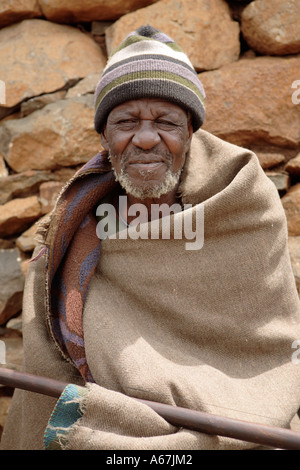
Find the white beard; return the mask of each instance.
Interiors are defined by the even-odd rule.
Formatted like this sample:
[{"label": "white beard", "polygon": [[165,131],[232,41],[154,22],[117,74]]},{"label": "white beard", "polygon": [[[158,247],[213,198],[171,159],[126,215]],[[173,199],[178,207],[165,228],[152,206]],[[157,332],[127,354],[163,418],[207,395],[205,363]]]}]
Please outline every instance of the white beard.
[{"label": "white beard", "polygon": [[127,193],[141,200],[148,198],[159,198],[163,195],[168,193],[174,189],[177,185],[179,181],[182,169],[175,173],[169,168],[167,169],[164,181],[156,184],[152,184],[146,181],[138,186],[134,185],[130,180],[126,172],[122,167],[120,174],[117,174],[113,166],[110,155],[107,156],[112,166],[116,180]]},{"label": "white beard", "polygon": [[130,180],[126,172],[122,169],[119,175],[116,174],[115,169],[114,171],[115,177],[126,193],[131,195],[137,198],[142,200],[148,198],[159,198],[163,195],[168,193],[174,189],[177,185],[179,181],[182,169],[176,173],[174,173],[169,169],[167,169],[164,181],[160,183],[150,185],[150,184],[146,182],[139,186],[134,185]]}]

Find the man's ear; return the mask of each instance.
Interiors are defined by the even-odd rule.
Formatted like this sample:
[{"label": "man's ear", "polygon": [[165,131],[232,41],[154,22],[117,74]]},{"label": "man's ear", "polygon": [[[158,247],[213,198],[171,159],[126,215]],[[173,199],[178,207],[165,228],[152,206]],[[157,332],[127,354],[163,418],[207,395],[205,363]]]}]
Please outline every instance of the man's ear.
[{"label": "man's ear", "polygon": [[101,132],[101,144],[104,149],[104,150],[109,151],[108,140],[107,142],[106,133],[106,126],[104,126]]}]

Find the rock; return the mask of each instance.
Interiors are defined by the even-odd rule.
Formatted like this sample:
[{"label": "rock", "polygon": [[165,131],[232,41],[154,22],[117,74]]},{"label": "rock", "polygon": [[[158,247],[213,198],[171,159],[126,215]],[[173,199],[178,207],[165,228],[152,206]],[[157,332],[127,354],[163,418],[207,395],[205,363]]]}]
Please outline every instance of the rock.
[{"label": "rock", "polygon": [[[37,246],[37,242],[35,239],[36,232],[37,228],[37,223],[39,222],[35,222],[35,223],[19,236],[16,240],[16,245],[23,253],[32,252],[35,248]],[[24,271],[23,267],[21,262],[21,268],[24,274],[27,270],[27,266],[25,266],[25,270]]]},{"label": "rock", "polygon": [[42,216],[41,207],[37,196],[33,196],[25,198],[18,198],[10,201],[0,207],[0,237],[7,237],[18,234],[23,231],[27,229],[30,224]]},{"label": "rock", "polygon": [[75,28],[70,26],[56,24],[49,21],[37,19],[23,21],[0,30],[0,76],[6,85],[6,108],[10,108],[31,97],[60,90],[75,82],[91,73],[101,73],[106,61],[100,49],[91,37]]},{"label": "rock", "polygon": [[241,15],[243,11],[246,6],[246,4],[254,0],[225,0],[229,5],[231,10],[232,18],[240,23],[241,21]]},{"label": "rock", "polygon": [[0,394],[0,440],[3,431],[10,405],[11,405],[12,397],[10,396],[1,396]]},{"label": "rock", "polygon": [[290,177],[288,173],[284,172],[274,172],[266,171],[265,173],[274,184],[279,192],[282,194],[288,190],[290,186]]},{"label": "rock", "polygon": [[24,117],[35,111],[39,109],[41,109],[48,104],[55,102],[62,99],[66,96],[67,91],[66,90],[62,90],[57,92],[56,92],[39,96],[37,97],[32,98],[22,103],[21,104],[21,113],[20,117]]},{"label": "rock", "polygon": [[0,182],[1,186],[0,199],[0,204],[4,204],[14,198],[20,198],[29,196],[38,193],[40,184],[47,181],[51,180],[51,173],[46,171],[41,171],[27,170],[22,173],[9,175],[5,177],[1,178]]},{"label": "rock", "polygon": [[66,97],[66,99],[80,96],[91,93],[92,94],[94,93],[95,89],[100,77],[98,73],[96,74],[90,74],[86,77],[80,81],[73,87],[68,90]]},{"label": "rock", "polygon": [[2,106],[1,107],[1,102],[0,104],[0,124],[5,121],[4,120],[12,119],[16,119],[20,117],[21,117],[20,108],[19,104],[14,107],[10,108],[6,108]]},{"label": "rock", "polygon": [[[157,3],[124,16],[118,20],[106,30],[107,49],[109,54],[127,35],[141,25],[150,24],[170,36],[183,50],[189,57],[197,71],[216,69],[224,65],[238,60],[240,51],[239,24],[232,20],[229,6],[222,0],[171,0],[162,0]],[[192,15],[191,12],[198,12]]]},{"label": "rock", "polygon": [[278,165],[281,163],[285,161],[285,156],[282,154],[278,152],[257,152],[257,155],[261,165],[263,169],[268,169]]},{"label": "rock", "polygon": [[94,36],[104,36],[107,28],[111,26],[113,22],[109,21],[108,22],[100,21],[92,21],[91,28],[91,34]]},{"label": "rock", "polygon": [[66,183],[69,179],[73,177],[76,171],[78,171],[81,167],[83,165],[78,165],[77,167],[71,168],[63,167],[54,171],[52,174],[55,181],[58,181]]},{"label": "rock", "polygon": [[290,160],[289,160],[285,166],[285,170],[292,175],[300,176],[300,152],[296,157]]},{"label": "rock", "polygon": [[300,29],[299,25],[300,11],[300,4],[299,0],[271,0],[255,0],[248,5],[243,11],[241,17],[241,27],[242,33],[249,46],[261,54],[270,55],[279,55],[296,54],[300,52]]},{"label": "rock", "polygon": [[283,196],[281,200],[287,217],[288,231],[290,236],[300,236],[300,183],[298,183],[291,187],[287,194]]},{"label": "rock", "polygon": [[90,22],[96,20],[114,20],[127,13],[146,6],[156,2],[159,0],[90,0],[86,1],[78,0],[38,0],[43,13],[47,19],[56,22],[68,23],[85,22]]},{"label": "rock", "polygon": [[63,184],[59,182],[51,181],[50,182],[42,183],[40,187],[39,198],[41,205],[41,209],[43,214],[46,214],[50,212],[54,207],[58,196],[63,186]]},{"label": "rock", "polygon": [[24,285],[24,276],[21,270],[19,260],[19,252],[17,248],[0,251],[0,279],[1,283],[0,300],[0,325],[4,324],[12,317],[22,310],[22,300]]},{"label": "rock", "polygon": [[24,19],[35,18],[41,17],[42,15],[38,0],[20,0],[16,1],[8,0],[1,0],[0,9],[0,28],[2,28],[9,25],[20,21]]},{"label": "rock", "polygon": [[23,329],[22,314],[21,314],[16,317],[12,318],[7,322],[6,327],[7,328],[12,330],[16,330],[18,332],[22,333]]},{"label": "rock", "polygon": [[97,43],[99,45],[103,52],[106,56],[107,58],[107,52],[105,38],[105,33],[107,28],[111,26],[114,22],[93,21],[91,25],[91,34],[93,38]]},{"label": "rock", "polygon": [[8,249],[15,248],[15,244],[14,240],[9,240],[0,238],[0,249]]},{"label": "rock", "polygon": [[300,56],[282,57],[257,57],[253,59],[245,59],[225,66],[218,70],[201,73],[199,77],[203,84],[206,92],[206,117],[203,128],[218,136],[235,144],[248,147],[253,144],[261,145],[266,144],[289,148],[297,148],[300,143],[300,117],[299,108],[293,104],[291,97],[291,86],[300,69]]},{"label": "rock", "polygon": [[300,293],[300,236],[289,236],[288,239],[288,244],[291,261],[293,271],[295,278],[296,285],[299,295]]},{"label": "rock", "polygon": [[48,170],[55,169],[65,166],[74,166],[86,162],[100,150],[100,137],[94,129],[94,114],[93,95],[86,95],[50,104],[22,119],[5,121],[0,128],[0,149],[10,167],[17,172],[22,172],[29,168],[36,170]]}]

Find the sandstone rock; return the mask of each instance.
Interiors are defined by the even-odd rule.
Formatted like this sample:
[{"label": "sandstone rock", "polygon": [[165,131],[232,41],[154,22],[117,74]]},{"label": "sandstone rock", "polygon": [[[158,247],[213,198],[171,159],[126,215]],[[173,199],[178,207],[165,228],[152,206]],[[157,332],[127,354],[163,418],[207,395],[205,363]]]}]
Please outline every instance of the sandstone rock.
[{"label": "sandstone rock", "polygon": [[[32,252],[37,245],[37,240],[36,242],[35,238],[37,227],[37,223],[35,223],[24,232],[16,239],[16,245],[21,251],[22,252],[26,253],[28,252]],[[25,274],[27,270],[27,266],[23,266],[21,262],[21,268],[24,274]]]},{"label": "sandstone rock", "polygon": [[0,193],[0,204],[4,204],[14,198],[20,198],[28,196],[33,195],[38,192],[40,184],[47,181],[51,180],[51,173],[46,171],[37,171],[29,170],[22,173],[17,174],[9,175],[0,179],[1,192]]},{"label": "sandstone rock", "polygon": [[37,196],[32,196],[25,198],[18,198],[10,201],[0,207],[0,237],[7,237],[18,234],[28,228],[31,223],[36,220],[42,215],[41,211],[41,207],[39,202]]},{"label": "sandstone rock", "polygon": [[106,47],[105,34],[107,28],[111,26],[114,22],[93,21],[91,25],[91,34],[93,38],[99,46],[104,54],[105,54],[107,58],[107,51]]},{"label": "sandstone rock", "polygon": [[95,90],[97,84],[100,78],[100,76],[97,72],[97,74],[90,74],[79,82],[73,87],[69,89],[66,95],[67,99],[80,96],[87,94],[93,94]]},{"label": "sandstone rock", "polygon": [[62,99],[66,96],[67,91],[66,90],[62,90],[60,91],[31,98],[25,102],[21,103],[21,113],[20,117],[24,117],[37,110],[41,109],[48,104],[55,102]]},{"label": "sandstone rock", "polygon": [[292,175],[300,176],[300,152],[296,157],[290,160],[287,163],[284,169]]},{"label": "sandstone rock", "polygon": [[12,397],[10,396],[1,396],[0,394],[0,440],[3,431],[10,405],[11,405]]},{"label": "sandstone rock", "polygon": [[290,186],[290,177],[288,173],[284,172],[274,172],[266,171],[266,174],[276,187],[277,190],[282,194],[288,190]]},{"label": "sandstone rock", "polygon": [[39,201],[40,199],[42,213],[45,214],[49,213],[54,207],[58,196],[63,186],[63,184],[59,182],[51,181],[50,182],[42,183],[40,187],[39,196]]},{"label": "sandstone rock", "polygon": [[280,164],[280,163],[284,162],[285,158],[285,157],[282,153],[274,152],[261,152],[257,153],[258,158],[263,169],[268,169]]},{"label": "sandstone rock", "polygon": [[109,21],[106,22],[102,21],[92,21],[91,28],[91,34],[94,36],[104,36],[107,28],[111,26],[113,22]]},{"label": "sandstone rock", "polygon": [[6,327],[7,329],[11,330],[15,330],[18,332],[22,333],[23,329],[22,314],[12,318],[7,322]]},{"label": "sandstone rock", "polygon": [[243,35],[250,47],[262,54],[269,55],[278,55],[295,54],[300,52],[300,29],[299,25],[300,11],[300,4],[299,0],[271,0],[255,0],[248,5],[243,11],[241,17],[241,28]]},{"label": "sandstone rock", "polygon": [[297,289],[300,295],[300,236],[289,236],[288,239],[288,244],[292,267],[295,279]]},{"label": "sandstone rock", "polygon": [[114,20],[127,13],[146,6],[156,2],[159,0],[87,0],[83,2],[82,0],[38,0],[44,15],[48,19],[55,22],[69,23],[84,22],[90,22],[96,20]]},{"label": "sandstone rock", "polygon": [[238,60],[240,51],[239,30],[239,24],[232,20],[229,6],[222,0],[187,0],[162,0],[157,3],[124,16],[115,22],[111,27],[106,30],[107,49],[109,54],[127,35],[141,25],[150,24],[169,35],[183,50],[189,57],[197,71],[216,69],[225,64]]},{"label": "sandstone rock", "polygon": [[22,300],[24,284],[24,277],[20,267],[19,259],[19,252],[17,248],[13,249],[5,250],[0,250],[0,279],[1,283],[0,300],[0,326],[6,323],[8,319],[20,312],[22,305]]},{"label": "sandstone rock", "polygon": [[94,115],[93,94],[67,100],[63,100],[50,104],[22,119],[6,121],[0,128],[0,150],[3,154],[9,166],[16,172],[22,172],[29,168],[37,170],[47,170],[54,169],[64,166],[74,166],[86,162],[100,150],[100,137],[94,129]]},{"label": "sandstone rock", "polygon": [[15,244],[14,240],[8,239],[4,239],[0,238],[0,249],[10,249],[15,248]]},{"label": "sandstone rock", "polygon": [[11,108],[28,98],[46,93],[50,93],[65,87],[69,84],[82,78],[93,72],[96,73],[101,72],[106,62],[100,49],[92,38],[72,26],[59,25],[51,22],[37,19],[23,21],[0,30],[0,76],[6,85],[6,108]]},{"label": "sandstone rock", "polygon": [[254,59],[245,59],[225,66],[218,70],[201,73],[199,77],[203,84],[206,92],[206,118],[203,128],[222,138],[235,144],[247,147],[252,144],[272,144],[280,147],[297,148],[300,143],[300,117],[299,108],[293,104],[291,97],[291,86],[300,69],[300,56],[279,58],[275,57],[258,57]]},{"label": "sandstone rock", "polygon": [[229,5],[231,10],[232,18],[237,21],[241,22],[241,15],[243,11],[243,10],[249,2],[254,0],[225,0]]},{"label": "sandstone rock", "polygon": [[71,168],[63,167],[52,172],[53,178],[56,181],[58,181],[66,183],[69,179],[73,177],[76,171],[78,171],[81,167],[83,165],[78,165],[77,167]]},{"label": "sandstone rock", "polygon": [[2,28],[13,23],[19,22],[24,19],[35,18],[41,17],[42,15],[38,0],[19,0],[15,1],[9,0],[1,0],[0,9],[0,28]]},{"label": "sandstone rock", "polygon": [[20,117],[21,117],[20,108],[19,104],[11,108],[6,108],[2,106],[1,107],[1,102],[0,104],[0,124],[6,120],[11,119],[16,119]]},{"label": "sandstone rock", "polygon": [[285,196],[281,199],[287,218],[288,232],[290,236],[300,236],[300,182],[292,187]]}]

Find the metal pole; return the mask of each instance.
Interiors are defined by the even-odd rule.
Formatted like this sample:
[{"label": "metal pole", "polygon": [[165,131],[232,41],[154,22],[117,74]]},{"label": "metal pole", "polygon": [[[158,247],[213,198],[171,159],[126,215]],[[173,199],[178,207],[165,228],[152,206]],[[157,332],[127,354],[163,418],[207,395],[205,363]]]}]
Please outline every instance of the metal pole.
[{"label": "metal pole", "polygon": [[[171,424],[207,434],[223,436],[254,443],[263,446],[274,447],[278,449],[295,450],[300,450],[300,433],[286,429],[272,426],[268,426],[214,415],[207,413],[145,400],[132,397],[134,399],[148,406]],[[0,368],[0,384],[46,395],[58,398],[64,389],[68,384],[63,382],[26,373],[14,371],[9,369]]]}]

